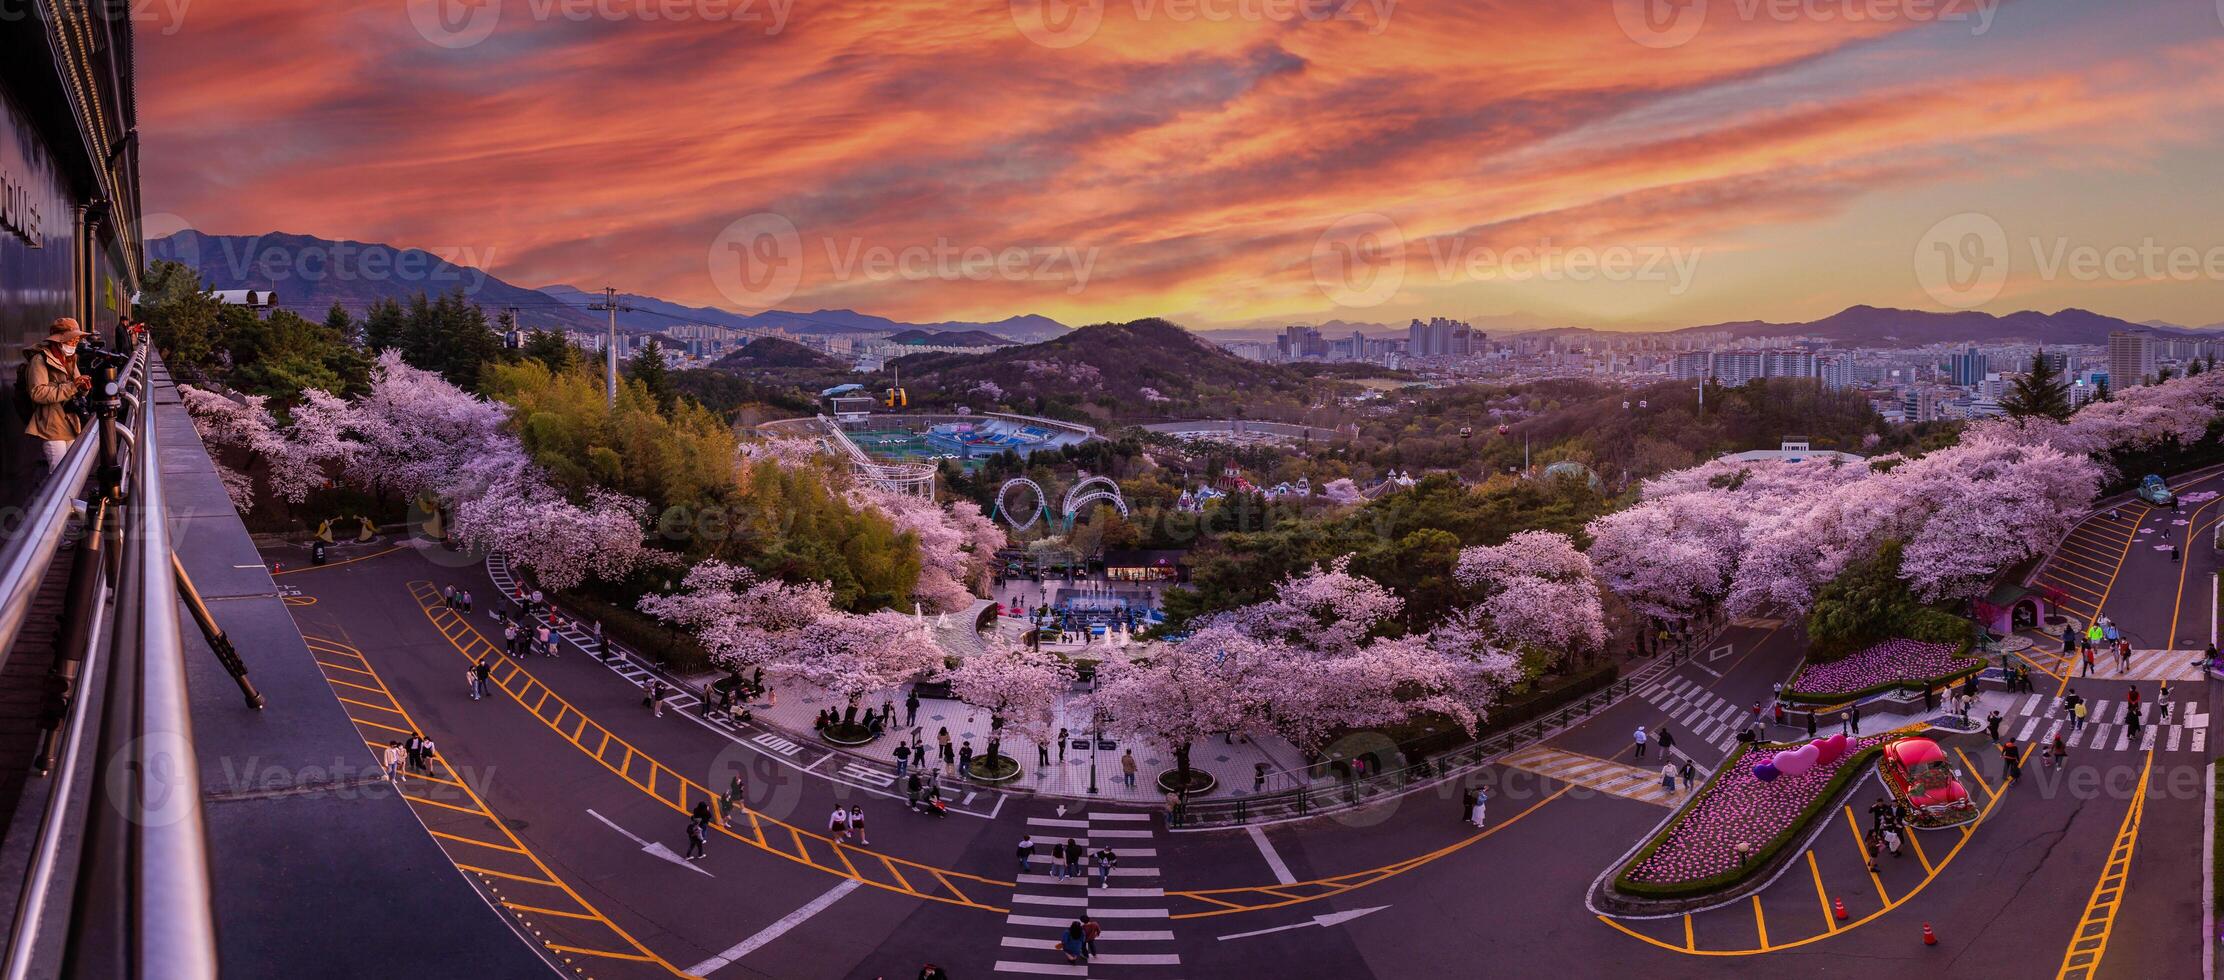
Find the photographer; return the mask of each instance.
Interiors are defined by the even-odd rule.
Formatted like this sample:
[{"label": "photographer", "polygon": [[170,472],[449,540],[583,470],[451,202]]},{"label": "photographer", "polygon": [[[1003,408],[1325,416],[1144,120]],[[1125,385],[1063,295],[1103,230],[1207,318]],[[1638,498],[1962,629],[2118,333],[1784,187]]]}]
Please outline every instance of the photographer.
[{"label": "photographer", "polygon": [[85,333],[74,319],[65,317],[54,320],[47,340],[25,351],[25,362],[18,376],[18,408],[28,406],[26,434],[42,442],[43,455],[49,474],[56,468],[83,427],[83,420],[67,408],[70,402],[90,389],[92,380],[78,370],[77,348]]}]

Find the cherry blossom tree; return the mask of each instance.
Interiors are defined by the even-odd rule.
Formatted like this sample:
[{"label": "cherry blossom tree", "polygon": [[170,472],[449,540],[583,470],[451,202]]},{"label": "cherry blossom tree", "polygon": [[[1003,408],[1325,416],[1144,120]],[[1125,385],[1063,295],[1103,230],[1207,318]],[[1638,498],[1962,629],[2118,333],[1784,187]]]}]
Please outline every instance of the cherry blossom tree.
[{"label": "cherry blossom tree", "polygon": [[960,501],[946,508],[926,497],[889,491],[860,481],[849,488],[848,499],[853,507],[874,511],[887,517],[898,532],[914,536],[922,562],[915,597],[932,611],[953,612],[966,609],[986,585],[991,558],[1006,542],[1005,534],[970,501]]},{"label": "cherry blossom tree", "polygon": [[856,706],[864,696],[942,668],[943,653],[921,624],[903,613],[887,610],[866,614],[830,613],[802,632],[797,643],[783,666],[788,675],[836,696],[848,705]]},{"label": "cherry blossom tree", "polygon": [[988,643],[984,651],[967,655],[959,667],[948,674],[953,694],[961,701],[989,714],[991,730],[986,754],[993,769],[1006,732],[1016,732],[1039,743],[1047,742],[1059,698],[1072,688],[1076,671],[1059,657],[1021,646],[999,638]]},{"label": "cherry blossom tree", "polygon": [[1192,786],[1191,750],[1194,744],[1217,734],[1240,730],[1244,725],[1247,700],[1243,674],[1203,646],[1185,642],[1157,647],[1145,659],[1130,661],[1110,656],[1097,667],[1095,689],[1075,702],[1085,717],[1099,720],[1102,729],[1125,737],[1167,746],[1175,757],[1176,787]]},{"label": "cherry blossom tree", "polygon": [[575,588],[589,578],[616,579],[626,576],[640,566],[664,560],[664,556],[644,544],[644,526],[650,509],[644,500],[596,488],[589,491],[587,505],[574,504],[545,480],[529,479],[500,483],[455,505],[451,539],[465,547],[500,553],[532,572],[544,586],[561,591]]},{"label": "cherry blossom tree", "polygon": [[2088,457],[2047,446],[2023,446],[1980,435],[1893,468],[1885,477],[1899,487],[1901,499],[1925,514],[1920,527],[1907,542],[1901,572],[1919,597],[1927,601],[1970,595],[2001,569],[2046,550],[2074,525],[2099,490],[2101,467]]},{"label": "cherry blossom tree", "polygon": [[[360,448],[348,459],[347,478],[352,484],[372,490],[411,496],[425,492],[446,496],[459,489],[451,484],[459,476],[484,471],[490,456],[500,463],[523,458],[515,439],[503,430],[510,410],[504,405],[484,401],[450,384],[437,374],[404,364],[398,351],[383,351],[370,372],[370,390],[354,402],[346,422]],[[464,495],[487,487],[463,487]]]},{"label": "cherry blossom tree", "polygon": [[[212,449],[234,449],[244,451],[255,457],[267,459],[282,449],[284,440],[271,413],[266,409],[266,396],[244,396],[238,400],[194,386],[180,384],[178,391],[196,430],[205,445]],[[243,513],[252,509],[254,502],[254,479],[249,473],[232,466],[212,453],[211,457],[220,480],[236,509]]]},{"label": "cherry blossom tree", "polygon": [[1364,497],[1352,479],[1347,477],[1330,481],[1322,487],[1321,495],[1331,503],[1340,506],[1348,506],[1364,502]]},{"label": "cherry blossom tree", "polygon": [[1461,584],[1485,593],[1475,608],[1488,621],[1500,642],[1510,645],[1528,645],[1554,651],[1595,648],[1605,643],[1605,625],[1600,593],[1591,560],[1564,534],[1541,531],[1520,531],[1500,545],[1472,547],[1462,551],[1456,573]]},{"label": "cherry blossom tree", "polygon": [[1725,597],[1739,556],[1738,544],[1742,528],[1736,502],[1727,491],[1697,491],[1641,501],[1629,508],[1596,518],[1586,527],[1593,540],[1588,553],[1604,582],[1639,612],[1665,621],[1688,621]]},{"label": "cherry blossom tree", "polygon": [[834,615],[832,589],[827,583],[795,583],[763,578],[751,570],[712,559],[692,567],[675,593],[645,596],[636,603],[640,611],[687,630],[703,645],[716,665],[737,672],[750,668],[784,667],[792,651],[803,645],[805,637]]}]

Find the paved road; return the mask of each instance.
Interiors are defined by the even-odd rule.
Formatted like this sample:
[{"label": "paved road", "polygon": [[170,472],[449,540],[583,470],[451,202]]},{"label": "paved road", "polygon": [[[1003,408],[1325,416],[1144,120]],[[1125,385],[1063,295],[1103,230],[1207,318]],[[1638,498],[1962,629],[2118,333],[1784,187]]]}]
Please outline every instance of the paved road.
[{"label": "paved road", "polygon": [[[387,728],[421,729],[438,739],[440,767],[402,787],[492,904],[545,944],[561,972],[625,976],[910,977],[928,960],[968,977],[1048,975],[1167,977],[1639,974],[1651,977],[1720,976],[1734,958],[1767,956],[1771,969],[1923,971],[1973,976],[2033,976],[2058,971],[2120,838],[2133,842],[2105,953],[2110,975],[2191,976],[2199,964],[2199,854],[2201,750],[2102,746],[2078,751],[2067,776],[2035,774],[1996,797],[1980,786],[1989,816],[1970,833],[1932,836],[1873,880],[1859,864],[1845,815],[1825,824],[1805,856],[1755,900],[1675,919],[1607,923],[1583,909],[1584,887],[1670,813],[1669,803],[1630,756],[1630,730],[1668,720],[1680,750],[1708,769],[1724,756],[1726,729],[1797,665],[1797,624],[1750,623],[1647,689],[1517,761],[1475,774],[1493,790],[1486,831],[1465,825],[1450,784],[1332,817],[1247,831],[1169,832],[1154,814],[1037,798],[982,796],[969,813],[938,820],[909,813],[860,775],[838,778],[844,757],[778,747],[710,728],[673,710],[654,718],[622,677],[580,653],[499,664],[492,698],[470,701],[463,674],[494,634],[484,606],[471,618],[441,608],[436,589],[447,582],[492,595],[479,566],[410,549],[281,577],[329,678],[370,740],[403,737]],[[1029,832],[1044,844],[1067,835],[1122,851],[1121,873],[1104,892],[1018,868],[1013,845]],[[745,771],[751,811],[709,842],[706,860],[684,862],[683,812]],[[1083,975],[1050,947],[1063,922],[1085,908],[1106,928],[1099,959]],[[871,846],[829,840],[824,818],[837,803],[865,807]],[[1992,786],[1999,766],[1978,736],[1945,740]],[[2164,564],[2126,560],[2123,578],[2152,593]],[[1827,917],[1825,896],[1848,905],[1846,923]],[[1937,948],[1918,942],[1924,921],[1941,937]],[[2146,806],[2132,805],[2142,775]]]}]

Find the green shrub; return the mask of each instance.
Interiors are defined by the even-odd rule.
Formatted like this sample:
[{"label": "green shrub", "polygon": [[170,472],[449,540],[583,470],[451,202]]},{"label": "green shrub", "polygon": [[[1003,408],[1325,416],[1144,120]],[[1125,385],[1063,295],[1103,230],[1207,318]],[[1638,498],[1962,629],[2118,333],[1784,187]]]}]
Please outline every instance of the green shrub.
[{"label": "green shrub", "polygon": [[[1630,881],[1628,871],[1644,863],[1692,811],[1689,805],[1617,871],[1613,884],[1615,890],[1633,896],[1656,899],[1672,899],[1702,896],[1728,888],[1768,868],[1773,859],[1801,839],[1804,832],[1833,805],[1851,783],[1864,775],[1870,762],[1881,752],[1884,742],[1856,752],[1794,820],[1761,845],[1742,866],[1708,877],[1683,882],[1661,883]],[[1723,774],[1737,772],[1736,763],[1746,753],[1754,750],[1754,743],[1741,744],[1692,797],[1692,803],[1701,798]]]}]

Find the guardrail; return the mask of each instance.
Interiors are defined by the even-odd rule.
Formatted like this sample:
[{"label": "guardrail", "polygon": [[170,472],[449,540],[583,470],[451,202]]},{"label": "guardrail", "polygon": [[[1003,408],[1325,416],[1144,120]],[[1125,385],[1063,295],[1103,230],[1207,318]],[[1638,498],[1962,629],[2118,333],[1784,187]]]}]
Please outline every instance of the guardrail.
[{"label": "guardrail", "polygon": [[148,382],[153,354],[142,342],[120,372],[95,369],[95,421],[79,436],[33,501],[17,534],[0,551],[0,652],[11,648],[74,519],[83,518],[63,616],[54,701],[41,764],[52,764],[6,951],[5,977],[215,977],[217,962],[208,862],[168,521]]}]

